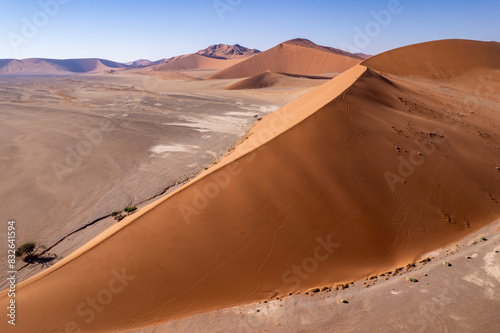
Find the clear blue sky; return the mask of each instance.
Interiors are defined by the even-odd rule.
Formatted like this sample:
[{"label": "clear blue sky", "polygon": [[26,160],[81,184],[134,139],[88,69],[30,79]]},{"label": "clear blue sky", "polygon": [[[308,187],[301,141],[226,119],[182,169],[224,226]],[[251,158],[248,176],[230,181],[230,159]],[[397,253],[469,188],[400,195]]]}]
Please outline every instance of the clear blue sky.
[{"label": "clear blue sky", "polygon": [[[336,47],[350,45],[365,53],[375,54],[397,47],[430,40],[453,38],[500,41],[500,1],[430,0],[400,0],[395,14],[391,14],[389,22],[376,23],[371,11],[379,12],[387,9],[392,0],[326,0],[322,1],[268,0],[144,0],[140,1],[134,0],[0,0],[0,58],[26,58],[31,57],[62,58],[96,57],[123,62],[144,58],[152,60],[193,52],[212,44],[222,43],[231,44],[237,43],[247,47],[265,50],[283,41],[298,37],[308,38],[319,44]],[[46,15],[40,3],[59,3],[59,9]],[[354,39],[360,30],[365,33],[368,26],[369,39]],[[226,6],[221,18],[214,6],[214,2]],[[35,24],[37,32],[25,28],[26,23]]]}]

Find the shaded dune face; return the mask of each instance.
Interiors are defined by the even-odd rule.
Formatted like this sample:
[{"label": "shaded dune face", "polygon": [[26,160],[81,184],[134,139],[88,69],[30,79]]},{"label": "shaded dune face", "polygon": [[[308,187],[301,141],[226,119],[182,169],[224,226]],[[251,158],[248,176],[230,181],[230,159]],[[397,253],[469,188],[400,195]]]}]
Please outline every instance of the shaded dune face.
[{"label": "shaded dune face", "polygon": [[[254,127],[246,140],[218,164],[178,191],[123,221],[53,267],[18,286],[19,318],[17,329],[36,332],[64,330],[65,325],[75,325],[85,331],[108,331],[150,325],[199,312],[353,280],[410,263],[427,252],[454,241],[500,217],[500,174],[498,92],[478,96],[476,87],[492,72],[491,83],[499,89],[500,75],[486,63],[439,81],[391,74],[382,59],[376,70],[358,65],[265,118]],[[112,290],[112,300],[91,316],[87,298],[103,298],[104,290]],[[496,47],[484,49],[493,57],[498,56]],[[7,330],[6,319],[2,313],[2,330]]]},{"label": "shaded dune face", "polygon": [[275,86],[281,82],[284,76],[271,72],[266,72],[260,74],[238,82],[229,86],[224,89],[229,90],[235,90],[254,89],[258,89],[267,88]]}]

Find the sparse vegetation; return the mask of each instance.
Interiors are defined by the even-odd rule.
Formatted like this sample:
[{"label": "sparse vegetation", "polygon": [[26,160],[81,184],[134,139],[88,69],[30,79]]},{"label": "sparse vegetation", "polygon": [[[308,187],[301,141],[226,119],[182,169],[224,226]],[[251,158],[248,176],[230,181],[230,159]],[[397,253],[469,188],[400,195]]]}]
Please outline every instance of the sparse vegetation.
[{"label": "sparse vegetation", "polygon": [[341,299],[341,303],[346,304],[350,303],[345,299]]},{"label": "sparse vegetation", "polygon": [[442,265],[449,267],[453,266],[452,265],[452,264],[446,261],[442,263],[444,264]]},{"label": "sparse vegetation", "polygon": [[466,259],[472,259],[471,256],[465,256]]},{"label": "sparse vegetation", "polygon": [[414,283],[418,282],[418,279],[414,278],[415,277],[408,276],[406,279],[407,281],[414,282]]},{"label": "sparse vegetation", "polygon": [[129,214],[137,210],[137,207],[133,206],[129,207],[124,208],[124,211]]},{"label": "sparse vegetation", "polygon": [[31,242],[24,244],[17,248],[16,252],[15,253],[17,257],[20,257],[25,256],[24,261],[29,262],[35,260],[37,256],[36,253],[37,248],[35,243]]},{"label": "sparse vegetation", "polygon": [[481,239],[479,240],[483,241],[487,241],[487,238],[484,236],[483,236],[479,238]]},{"label": "sparse vegetation", "polygon": [[122,212],[118,211],[115,211],[111,213],[111,216],[114,217],[120,214]]}]

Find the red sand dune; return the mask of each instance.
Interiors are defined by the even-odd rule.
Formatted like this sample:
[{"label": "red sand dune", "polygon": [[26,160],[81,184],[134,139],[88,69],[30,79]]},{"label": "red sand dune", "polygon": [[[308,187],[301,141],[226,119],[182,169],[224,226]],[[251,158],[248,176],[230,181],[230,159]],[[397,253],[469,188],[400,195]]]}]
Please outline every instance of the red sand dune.
[{"label": "red sand dune", "polygon": [[190,54],[185,56],[177,57],[172,60],[169,59],[157,65],[150,67],[152,71],[182,71],[186,70],[207,69],[221,69],[229,67],[238,63],[245,59],[221,59],[209,57],[197,54]]},{"label": "red sand dune", "polygon": [[35,58],[17,60],[16,59],[0,61],[0,74],[42,74],[75,73],[82,73],[95,72],[107,70],[126,68],[126,65],[107,60],[94,58],[82,59],[70,59],[62,60]]},{"label": "red sand dune", "polygon": [[[363,62],[363,65],[387,73],[405,76],[416,76],[429,78],[446,79],[456,77],[466,72],[473,70],[477,70],[500,69],[500,43],[496,42],[489,42],[479,43],[475,41],[467,40],[442,40],[413,45],[392,50],[385,53],[380,57],[373,57]],[[407,60],[410,55],[412,56],[411,60]]]},{"label": "red sand dune", "polygon": [[230,79],[254,76],[266,71],[280,72],[305,75],[342,72],[355,65],[361,62],[361,58],[344,51],[323,47],[306,40],[299,39],[282,43],[275,47],[267,51],[258,54],[243,62],[215,73],[208,79]]},{"label": "red sand dune", "polygon": [[[182,188],[124,220],[44,272],[17,286],[18,319],[16,328],[8,327],[5,312],[1,314],[0,328],[1,332],[54,332],[77,327],[85,331],[107,332],[153,324],[206,310],[238,304],[356,279],[409,263],[425,253],[454,241],[500,217],[500,174],[498,93],[477,95],[482,75],[499,87],[498,65],[488,61],[500,55],[497,43],[445,41],[422,44],[398,50],[399,62],[430,71],[439,68],[443,76],[457,74],[459,79],[443,80],[411,79],[404,75],[411,72],[404,67],[392,67],[392,52],[376,56],[365,65],[373,63],[376,69],[358,65],[266,117],[254,127],[248,137],[227,157]],[[466,68],[454,68],[462,65],[469,56],[474,64]],[[466,53],[450,53],[450,43]],[[423,55],[434,65],[418,64]],[[2,305],[7,303],[6,291],[0,294]],[[475,49],[480,49],[488,57],[477,57]],[[475,97],[475,103],[463,103],[466,97]],[[432,73],[419,72],[420,76],[431,77]],[[382,75],[379,71],[403,75]]]},{"label": "red sand dune", "polygon": [[308,79],[313,80],[317,79],[324,80],[330,79],[328,77],[314,76],[307,76],[292,74],[280,73],[276,73],[269,71],[247,78],[230,85],[224,89],[229,90],[235,90],[258,89],[274,87],[288,87],[292,85],[295,80],[299,79]]}]

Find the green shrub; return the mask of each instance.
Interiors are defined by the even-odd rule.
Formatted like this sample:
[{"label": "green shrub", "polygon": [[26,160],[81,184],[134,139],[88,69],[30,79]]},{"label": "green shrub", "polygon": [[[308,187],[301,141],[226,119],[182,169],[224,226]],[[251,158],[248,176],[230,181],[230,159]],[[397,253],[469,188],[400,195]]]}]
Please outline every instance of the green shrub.
[{"label": "green shrub", "polygon": [[138,207],[133,206],[131,207],[126,207],[124,210],[125,212],[130,213],[138,209],[136,208]]},{"label": "green shrub", "polygon": [[36,244],[31,242],[22,245],[16,249],[15,254],[17,257],[21,257],[25,255],[24,261],[26,262],[30,262],[34,261],[37,257],[36,253],[37,249]]}]

